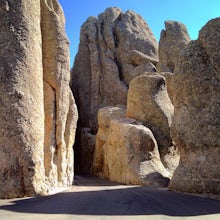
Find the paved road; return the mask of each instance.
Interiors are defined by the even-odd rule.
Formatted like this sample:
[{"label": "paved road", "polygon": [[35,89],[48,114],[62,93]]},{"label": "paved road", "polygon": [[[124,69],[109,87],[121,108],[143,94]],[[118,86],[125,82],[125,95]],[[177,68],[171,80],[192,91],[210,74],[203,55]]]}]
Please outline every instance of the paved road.
[{"label": "paved road", "polygon": [[7,200],[0,200],[0,220],[74,220],[126,220],[151,220],[190,219],[207,220],[213,219],[220,220],[220,201],[183,194],[170,192],[163,189],[155,189],[146,187],[118,185],[107,181],[98,179],[91,177],[76,177],[75,185],[69,191],[55,195],[44,197]]}]

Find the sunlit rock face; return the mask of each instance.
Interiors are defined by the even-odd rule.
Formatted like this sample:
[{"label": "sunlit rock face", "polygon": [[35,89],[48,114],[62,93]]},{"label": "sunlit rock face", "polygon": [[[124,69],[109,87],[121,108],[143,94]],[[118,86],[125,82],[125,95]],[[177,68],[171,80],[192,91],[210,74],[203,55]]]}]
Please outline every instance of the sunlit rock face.
[{"label": "sunlit rock face", "polygon": [[170,133],[170,128],[174,109],[167,92],[165,78],[157,73],[146,73],[143,75],[138,76],[131,81],[129,88],[127,100],[127,106],[109,106],[100,109],[98,113],[98,122],[99,128],[96,137],[96,143],[92,168],[92,173],[103,178],[126,184],[138,184],[156,187],[161,187],[168,186],[169,181],[172,177],[173,172],[179,163],[179,150],[173,145]]},{"label": "sunlit rock face", "polygon": [[[79,112],[79,123],[77,143],[75,147],[78,152],[76,159],[78,166],[78,171],[84,173],[89,173],[92,162],[90,155],[94,152],[95,138],[91,138],[97,133],[98,126],[97,115],[99,109],[106,106],[119,104],[126,105],[127,99],[127,95],[129,84],[132,79],[146,71],[156,71],[155,66],[158,61],[158,53],[157,51],[158,45],[151,31],[145,21],[138,15],[132,11],[128,11],[124,13],[119,8],[109,8],[97,17],[89,17],[86,22],[82,25],[81,32],[79,49],[74,64],[72,72],[72,87],[78,108]],[[82,145],[82,143],[89,143],[88,148]],[[85,135],[85,129],[87,132]]]},{"label": "sunlit rock face", "polygon": [[138,184],[156,187],[163,187],[168,185],[171,174],[166,170],[161,161],[156,139],[150,129],[146,127],[134,119],[128,118],[126,116],[126,107],[118,106],[116,107],[105,107],[99,110],[98,116],[99,128],[96,138],[96,145],[93,164],[92,168],[92,172],[100,177],[109,179],[110,180],[125,184]]},{"label": "sunlit rock face", "polygon": [[8,198],[28,196],[33,196],[39,194],[43,195],[53,193],[71,185],[73,177],[73,155],[72,148],[76,126],[77,114],[76,105],[69,87],[70,74],[69,73],[69,58],[68,41],[65,34],[63,13],[57,1],[38,0],[34,1],[19,0],[12,3],[11,1],[2,1],[0,4],[0,24],[2,30],[0,34],[0,43],[1,47],[0,54],[0,122],[1,126],[0,133],[0,198]]},{"label": "sunlit rock face", "polygon": [[189,43],[190,39],[187,29],[185,25],[179,22],[175,21],[165,21],[165,30],[162,30],[160,35],[159,48],[159,62],[157,66],[158,71],[161,72],[174,72],[175,66],[178,61],[180,53],[186,46]]},{"label": "sunlit rock face", "polygon": [[199,193],[220,193],[220,175],[219,171],[220,163],[219,164],[220,151],[220,98],[220,17],[209,21],[200,31],[198,40],[190,42],[184,51],[182,51],[179,62],[176,66],[172,80],[173,90],[173,103],[175,108],[171,132],[173,138],[180,151],[180,163],[174,174],[169,187],[172,190]]}]

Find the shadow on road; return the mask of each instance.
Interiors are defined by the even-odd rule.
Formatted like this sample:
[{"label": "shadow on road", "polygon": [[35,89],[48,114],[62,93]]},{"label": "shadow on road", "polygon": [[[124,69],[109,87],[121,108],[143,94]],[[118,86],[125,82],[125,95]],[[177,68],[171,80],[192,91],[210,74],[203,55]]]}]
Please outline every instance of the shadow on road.
[{"label": "shadow on road", "polygon": [[118,215],[122,216],[143,215],[158,215],[158,214],[170,216],[195,216],[213,214],[220,214],[220,202],[216,200],[178,193],[171,192],[164,190],[155,189],[147,187],[131,187],[129,188],[112,189],[93,191],[67,192],[45,197],[41,197],[18,200],[14,200],[8,205],[0,206],[0,210],[6,210],[21,213],[59,214],[90,215],[107,215],[111,216]]},{"label": "shadow on road", "polygon": [[81,176],[75,175],[74,180],[74,184],[78,186],[86,186],[90,187],[91,185],[91,187],[96,186],[94,187],[99,186],[101,187],[106,186],[119,186],[122,184],[115,182],[111,182],[108,180],[99,178],[95,176],[91,175],[85,175]]}]

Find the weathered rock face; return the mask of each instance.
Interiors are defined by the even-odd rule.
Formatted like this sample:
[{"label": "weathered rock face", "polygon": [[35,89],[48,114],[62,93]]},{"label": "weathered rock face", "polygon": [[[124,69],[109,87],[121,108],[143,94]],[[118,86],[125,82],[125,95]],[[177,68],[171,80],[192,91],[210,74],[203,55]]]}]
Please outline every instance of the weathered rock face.
[{"label": "weathered rock face", "polygon": [[97,175],[115,181],[126,184],[140,184],[158,187],[165,186],[169,183],[170,174],[164,167],[161,162],[156,140],[155,139],[152,133],[149,129],[133,119],[128,119],[124,116],[126,112],[125,108],[113,107],[106,107],[99,110],[99,130],[96,139],[96,147],[95,156],[93,164],[93,172]]},{"label": "weathered rock face", "polygon": [[[94,135],[97,131],[97,114],[99,109],[105,106],[121,104],[126,106],[128,86],[131,80],[136,76],[141,74],[146,71],[155,71],[155,66],[157,62],[157,43],[147,24],[143,20],[140,16],[131,11],[124,13],[119,8],[109,8],[97,17],[90,17],[83,25],[81,29],[80,42],[78,53],[75,60],[72,72],[72,87],[79,111],[79,129],[89,128]],[[77,147],[79,151],[83,151],[80,146],[83,138],[82,136]],[[83,165],[80,165],[83,172],[89,172],[89,170],[84,169]],[[89,154],[84,160],[88,161]]]},{"label": "weathered rock face", "polygon": [[0,23],[1,27],[0,42],[1,46],[0,55],[1,59],[0,80],[0,120],[1,124],[0,139],[0,197],[6,197],[22,196],[28,193],[33,194],[34,192],[39,193],[46,189],[44,182],[43,148],[44,134],[43,81],[41,40],[40,23],[40,1],[31,2],[23,1],[17,1],[11,4],[7,1],[1,1],[0,6]]},{"label": "weathered rock face", "polygon": [[159,150],[163,164],[171,171],[174,171],[178,164],[179,160],[179,154],[177,149],[173,145],[172,140],[170,134],[170,128],[174,109],[172,104],[169,98],[167,91],[164,77],[158,74],[152,73],[154,74],[149,73],[137,77],[131,81],[128,94],[127,107],[127,116],[135,119],[142,122],[147,127],[151,129],[158,144]]},{"label": "weathered rock face", "polygon": [[180,163],[174,174],[170,184],[170,189],[172,190],[201,193],[220,193],[220,171],[219,173],[220,142],[220,91],[220,17],[208,22],[200,31],[198,40],[190,42],[186,49],[181,53],[180,62],[176,67],[175,72],[173,77],[174,93],[173,101],[175,110],[172,127],[172,136],[176,144],[180,150]]},{"label": "weathered rock face", "polygon": [[107,142],[109,134],[111,120],[115,119],[119,119],[125,117],[126,111],[126,110],[125,106],[110,107],[109,105],[109,107],[105,107],[100,109],[98,113],[98,121],[99,127],[98,132],[96,136],[96,145],[95,149],[93,162],[92,167],[92,173],[98,176],[103,177],[105,176],[104,171],[104,160],[105,162],[104,154],[105,156],[104,149],[103,145]]},{"label": "weathered rock face", "polygon": [[73,178],[73,158],[72,147],[74,142],[77,116],[78,118],[75,102],[69,86],[70,79],[69,68],[69,43],[64,30],[65,21],[62,9],[56,0],[55,1],[41,0],[41,20],[42,40],[43,62],[44,95],[45,115],[45,120],[50,122],[45,124],[45,143],[44,147],[45,157],[45,166],[46,176],[52,184],[51,187],[56,187],[56,183],[53,179],[57,179],[59,186],[68,186],[72,184]]},{"label": "weathered rock face", "polygon": [[181,50],[183,50],[189,42],[190,38],[188,34],[187,29],[184,24],[181,23],[176,21],[166,21],[165,24],[165,30],[162,30],[161,32],[159,44],[159,62],[157,66],[158,71],[163,72],[174,72],[175,66],[178,61]]},{"label": "weathered rock face", "polygon": [[77,114],[76,106],[68,85],[69,79],[69,64],[68,43],[64,31],[64,24],[62,12],[57,1],[38,0],[34,1],[19,0],[15,2],[6,1],[0,2],[0,23],[1,27],[0,40],[1,49],[0,54],[0,120],[1,124],[0,137],[0,198],[7,198],[28,196],[32,196],[38,194],[48,194],[52,191],[57,190],[58,186],[66,187],[72,183],[73,171],[73,159],[71,147],[74,141],[74,136]]}]

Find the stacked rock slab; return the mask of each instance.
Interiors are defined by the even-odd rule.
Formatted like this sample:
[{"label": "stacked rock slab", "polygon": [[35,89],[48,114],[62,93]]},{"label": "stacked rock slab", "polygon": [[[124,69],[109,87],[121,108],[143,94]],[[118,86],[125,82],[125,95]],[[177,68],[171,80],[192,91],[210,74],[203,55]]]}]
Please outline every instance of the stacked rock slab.
[{"label": "stacked rock slab", "polygon": [[[88,158],[92,157],[87,153],[92,154],[94,150],[95,143],[92,144],[92,140],[91,135],[95,135],[98,129],[97,116],[98,110],[105,106],[118,105],[116,104],[126,105],[128,87],[131,80],[135,77],[146,71],[155,71],[155,66],[158,61],[157,49],[158,45],[153,35],[148,26],[140,16],[131,11],[124,13],[119,8],[109,8],[97,17],[89,17],[87,21],[82,25],[81,32],[79,49],[74,64],[72,72],[72,87],[78,108],[79,112],[78,135],[78,143],[75,147],[76,151],[79,150],[77,157],[82,162],[78,162],[80,172],[89,173],[92,161]],[[87,145],[90,150],[86,149],[86,146],[82,146],[82,143],[90,143],[92,146]]]},{"label": "stacked rock slab", "polygon": [[185,50],[181,53],[180,61],[176,67],[175,72],[173,77],[174,93],[173,101],[175,110],[172,127],[172,136],[180,151],[180,164],[176,170],[169,186],[171,190],[199,193],[220,193],[220,174],[219,170],[220,166],[219,160],[220,154],[220,79],[220,18],[216,18],[208,22],[200,31],[198,40],[190,42]]},{"label": "stacked rock slab", "polygon": [[[0,42],[1,47],[0,54],[0,119],[1,123],[0,136],[0,198],[8,198],[28,196],[32,196],[38,194],[48,194],[54,191],[58,190],[58,186],[64,187],[69,186],[72,182],[73,171],[72,156],[72,151],[70,147],[74,141],[74,132],[76,124],[77,113],[74,101],[68,85],[69,75],[68,67],[69,63],[68,44],[64,32],[64,26],[62,12],[57,1],[38,0],[34,1],[19,0],[15,2],[5,1],[0,2],[0,23],[1,27]],[[50,73],[57,80],[53,86],[50,85],[49,74],[45,68],[50,68]],[[45,19],[47,19],[49,30],[45,25]],[[50,44],[49,49],[44,45]],[[51,54],[45,50],[52,50]],[[46,14],[51,14],[49,18]],[[53,60],[48,65],[49,60]]]},{"label": "stacked rock slab", "polygon": [[99,128],[96,139],[96,146],[93,164],[93,172],[99,176],[107,179],[125,184],[138,184],[156,187],[163,187],[168,185],[171,174],[166,170],[161,162],[157,144],[153,134],[149,129],[134,119],[130,119],[126,118],[126,109],[123,107],[106,107],[99,110],[98,118]]},{"label": "stacked rock slab", "polygon": [[169,169],[172,173],[178,165],[179,159],[179,152],[173,144],[170,134],[170,126],[171,126],[174,109],[167,92],[166,83],[165,78],[159,74],[153,73],[148,73],[137,77],[131,81],[128,94],[127,105],[127,115],[129,118],[133,118],[141,122],[152,131],[154,135],[158,145],[161,159],[165,167]]}]

